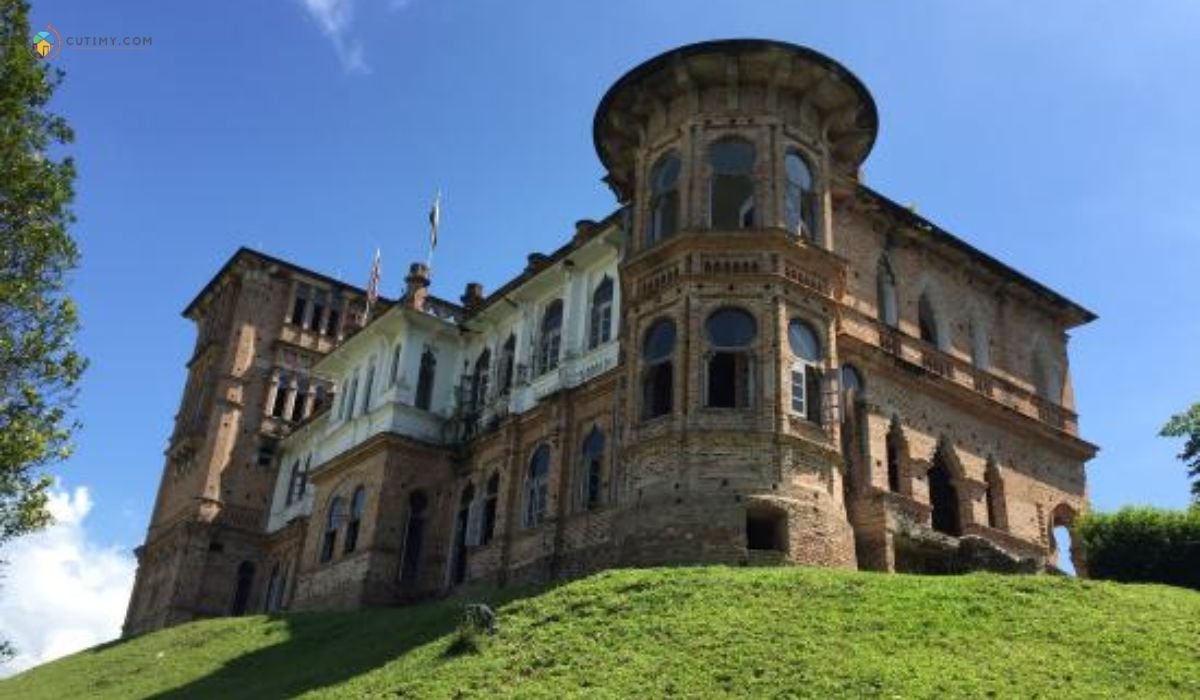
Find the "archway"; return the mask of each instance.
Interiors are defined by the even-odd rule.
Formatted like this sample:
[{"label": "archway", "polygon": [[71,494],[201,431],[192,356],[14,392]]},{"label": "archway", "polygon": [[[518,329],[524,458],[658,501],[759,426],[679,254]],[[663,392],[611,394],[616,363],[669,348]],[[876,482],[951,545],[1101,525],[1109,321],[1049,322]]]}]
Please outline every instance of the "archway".
[{"label": "archway", "polygon": [[943,447],[939,447],[934,456],[933,463],[927,475],[930,504],[932,508],[932,526],[934,530],[952,536],[959,536],[961,532],[961,522],[958,495],[953,476]]}]

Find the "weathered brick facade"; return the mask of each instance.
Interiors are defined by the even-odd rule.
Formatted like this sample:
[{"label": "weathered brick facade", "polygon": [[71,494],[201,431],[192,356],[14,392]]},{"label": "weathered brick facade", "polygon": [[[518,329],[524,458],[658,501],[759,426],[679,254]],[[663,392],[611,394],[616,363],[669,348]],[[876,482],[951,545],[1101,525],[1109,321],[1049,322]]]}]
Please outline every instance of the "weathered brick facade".
[{"label": "weathered brick facade", "polygon": [[[576,575],[608,567],[700,563],[794,563],[894,571],[940,570],[928,547],[973,534],[1016,555],[1047,563],[1059,561],[1051,532],[1086,508],[1085,464],[1096,448],[1078,437],[1067,352],[1067,331],[1094,318],[1091,313],[862,185],[857,173],[876,136],[876,112],[871,96],[847,70],[813,51],[770,41],[728,41],[682,47],[640,65],[617,82],[600,103],[594,126],[597,149],[621,207],[601,222],[584,221],[559,251],[531,255],[525,271],[488,297],[472,284],[458,306],[429,295],[429,270],[414,264],[401,300],[379,304],[365,327],[347,326],[363,293],[268,257],[241,250],[187,310],[201,330],[127,620],[128,634],[200,616],[255,610],[339,608],[396,603],[438,595],[464,583],[510,584]],[[338,332],[312,328],[316,289],[343,298]]]}]

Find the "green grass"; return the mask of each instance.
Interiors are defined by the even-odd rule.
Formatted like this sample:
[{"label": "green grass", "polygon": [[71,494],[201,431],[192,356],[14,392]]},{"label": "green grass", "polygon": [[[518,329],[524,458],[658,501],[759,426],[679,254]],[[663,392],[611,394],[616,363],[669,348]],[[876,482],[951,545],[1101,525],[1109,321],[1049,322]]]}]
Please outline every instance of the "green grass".
[{"label": "green grass", "polygon": [[487,598],[468,595],[422,607],[204,621],[85,651],[0,683],[1,698],[149,697],[280,698],[302,695],[341,697],[617,697],[1021,697],[1200,697],[1200,593],[1170,587],[1079,581],[1067,578],[994,576],[926,577],[856,573],[800,568],[684,568],[609,572],[576,582],[497,598],[500,632],[465,644],[455,634],[463,603]]}]

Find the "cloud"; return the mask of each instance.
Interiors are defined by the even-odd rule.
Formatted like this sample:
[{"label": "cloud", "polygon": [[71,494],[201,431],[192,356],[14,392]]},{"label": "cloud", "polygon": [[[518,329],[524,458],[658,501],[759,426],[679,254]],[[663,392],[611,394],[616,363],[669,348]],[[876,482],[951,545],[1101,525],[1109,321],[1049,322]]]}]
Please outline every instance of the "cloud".
[{"label": "cloud", "polygon": [[370,70],[366,63],[362,42],[349,35],[354,15],[354,0],[300,0],[301,4],[309,15],[316,23],[321,32],[329,39],[344,70],[349,73],[369,74]]},{"label": "cloud", "polygon": [[14,541],[0,553],[5,562],[0,570],[0,636],[16,646],[17,656],[0,667],[0,678],[117,637],[120,633],[136,566],[135,558],[126,550],[98,546],[88,538],[84,522],[93,505],[88,488],[78,487],[71,492],[57,488],[51,492],[49,507],[56,521],[45,530]]}]

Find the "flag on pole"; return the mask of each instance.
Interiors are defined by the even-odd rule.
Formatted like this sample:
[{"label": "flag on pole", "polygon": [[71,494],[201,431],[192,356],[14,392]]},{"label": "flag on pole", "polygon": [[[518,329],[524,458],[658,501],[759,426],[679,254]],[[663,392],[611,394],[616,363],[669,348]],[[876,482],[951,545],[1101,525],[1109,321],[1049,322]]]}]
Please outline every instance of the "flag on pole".
[{"label": "flag on pole", "polygon": [[370,310],[379,297],[379,288],[381,273],[381,252],[377,246],[374,257],[369,277],[367,288],[366,310],[365,314],[367,318],[363,320],[369,320]]},{"label": "flag on pole", "polygon": [[440,189],[436,195],[431,207],[429,216],[430,228],[430,254],[436,248],[440,221]]}]

